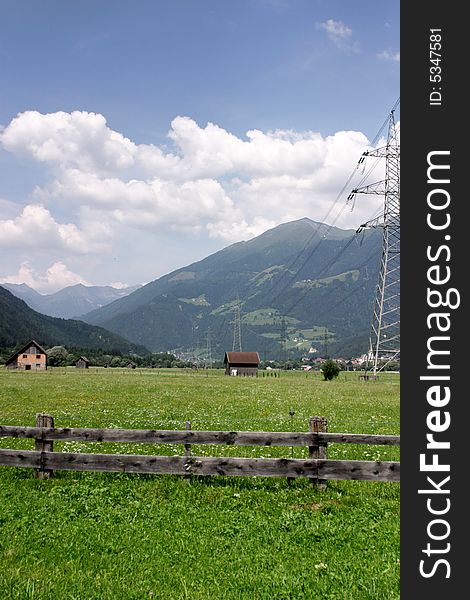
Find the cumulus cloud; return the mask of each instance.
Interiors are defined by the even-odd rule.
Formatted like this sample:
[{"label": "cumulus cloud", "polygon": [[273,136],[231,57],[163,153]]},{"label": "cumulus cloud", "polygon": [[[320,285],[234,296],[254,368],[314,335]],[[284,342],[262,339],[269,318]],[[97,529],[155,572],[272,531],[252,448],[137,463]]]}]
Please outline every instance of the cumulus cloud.
[{"label": "cumulus cloud", "polygon": [[87,235],[72,223],[60,223],[56,222],[50,212],[42,205],[31,204],[24,207],[20,215],[14,218],[4,220],[0,220],[0,247],[7,248],[20,248],[31,247],[57,249],[79,254],[85,254],[93,249],[93,243],[88,239]]},{"label": "cumulus cloud", "polygon": [[[189,117],[175,117],[167,137],[173,142],[173,153],[165,153],[157,146],[137,144],[107,126],[103,116],[92,113],[56,113],[45,115],[30,111],[17,116],[4,131],[1,140],[7,150],[52,165],[54,175],[48,184],[33,191],[37,204],[62,207],[75,214],[76,226],[53,224],[51,214],[43,207],[28,207],[27,213],[14,223],[3,223],[5,230],[15,230],[5,239],[17,238],[35,214],[47,223],[42,225],[51,241],[58,238],[72,246],[83,247],[85,239],[112,238],[114,224],[134,230],[167,229],[207,234],[231,242],[260,233],[261,223],[276,224],[292,218],[311,215],[320,220],[327,212],[327,206],[369,142],[361,132],[341,131],[326,137],[315,131],[299,132],[288,130],[267,131],[249,130],[243,139],[210,122],[202,127]],[[337,27],[334,31],[345,37],[344,28]]]},{"label": "cumulus cloud", "polygon": [[197,179],[180,182],[174,182],[157,179],[148,181],[136,180],[124,181],[117,178],[100,178],[94,174],[84,173],[75,170],[65,172],[60,180],[56,180],[48,189],[41,190],[40,196],[44,199],[79,203],[82,218],[91,225],[86,229],[89,233],[99,226],[104,230],[111,228],[114,221],[139,230],[168,228],[200,231],[204,225],[215,219],[234,217],[237,212],[233,202],[225,192],[221,184],[213,179]]},{"label": "cumulus cloud", "polygon": [[84,278],[68,269],[68,268],[62,261],[58,261],[53,264],[42,273],[35,270],[28,261],[21,263],[20,267],[17,273],[2,278],[0,283],[5,283],[18,284],[25,283],[40,293],[51,293],[68,286],[80,283],[86,285],[90,285]]},{"label": "cumulus cloud", "polygon": [[126,172],[138,167],[151,170],[169,169],[176,159],[170,155],[164,157],[160,149],[154,146],[137,145],[120,133],[109,128],[104,115],[83,111],[75,111],[68,113],[62,111],[46,114],[42,114],[36,111],[26,111],[15,117],[0,135],[1,142],[5,149],[17,155],[48,164],[60,169],[77,169],[81,171],[105,174]]},{"label": "cumulus cloud", "polygon": [[[219,240],[221,245],[250,238],[280,223],[306,216],[345,227],[355,227],[375,212],[380,199],[368,197],[356,205],[355,214],[345,209],[345,198],[337,203],[337,196],[369,142],[360,131],[341,131],[326,137],[315,131],[276,130],[272,131],[249,130],[244,137],[239,137],[213,123],[201,126],[188,116],[179,116],[172,120],[168,136],[171,151],[149,144],[140,144],[111,129],[103,115],[82,111],[42,114],[36,111],[28,111],[15,117],[0,134],[0,142],[5,150],[44,165],[46,183],[33,189],[28,204],[19,212],[0,220],[0,246],[4,249],[20,248],[37,254],[54,251],[58,261],[66,265],[68,257],[86,254],[97,263],[119,246],[129,247],[129,240],[135,240],[133,252],[139,253],[139,246],[150,248],[153,240],[173,232]],[[352,31],[342,23],[330,20],[323,27],[331,37],[348,42]]]},{"label": "cumulus cloud", "polygon": [[2,135],[3,146],[11,152],[43,162],[65,166],[75,166],[85,170],[125,168],[131,166],[134,160],[135,144],[120,134],[109,129],[103,116],[99,114],[77,111],[70,113],[61,112],[42,114],[36,111],[26,111],[13,119]]},{"label": "cumulus cloud", "polygon": [[[332,138],[323,138],[318,132],[306,132],[301,134],[292,131],[280,130],[264,133],[258,130],[251,130],[247,132],[245,141],[211,123],[204,128],[199,127],[193,119],[178,117],[172,121],[172,128],[169,135],[179,149],[183,157],[180,163],[180,168],[188,177],[218,177],[240,174],[245,177],[276,175],[280,173],[299,175],[309,170],[312,172],[322,166]],[[360,136],[361,142],[366,143],[364,136]]]}]

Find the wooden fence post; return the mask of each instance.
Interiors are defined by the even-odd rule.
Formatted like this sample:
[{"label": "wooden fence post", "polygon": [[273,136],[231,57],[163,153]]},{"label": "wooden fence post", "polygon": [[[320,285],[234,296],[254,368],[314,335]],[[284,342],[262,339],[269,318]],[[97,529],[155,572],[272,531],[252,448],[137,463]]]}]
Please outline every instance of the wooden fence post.
[{"label": "wooden fence post", "polygon": [[[289,412],[291,419],[291,423],[295,414],[295,411],[293,407],[291,407]],[[287,482],[289,487],[291,485],[295,478],[291,477],[287,477]],[[291,458],[294,458],[294,448],[292,445],[291,450]],[[292,429],[292,424],[291,427]]]},{"label": "wooden fence post", "polygon": [[[54,421],[53,416],[45,414],[39,413],[36,416],[36,427],[54,427]],[[45,441],[41,438],[35,438],[35,450],[41,452],[53,452],[53,441]],[[43,462],[41,456],[41,467],[38,469],[36,469],[35,477],[38,479],[49,479],[53,475],[53,471],[49,469],[46,469],[42,466]]]},{"label": "wooden fence post", "polygon": [[[189,471],[190,469],[190,465],[189,461],[191,454],[191,444],[184,444],[185,450],[185,459],[186,465],[185,463],[185,468],[188,472],[188,474],[183,476],[186,481],[189,481],[191,476],[190,475]],[[186,421],[185,425],[185,429],[187,430],[191,430],[191,421]]]},{"label": "wooden fence post", "polygon": [[[316,433],[320,433],[327,432],[327,418],[315,416],[309,418],[309,432]],[[308,447],[310,459],[327,459],[327,442],[318,442],[318,443]],[[327,480],[316,478],[312,478],[310,483],[319,489],[326,489],[327,485]]]}]

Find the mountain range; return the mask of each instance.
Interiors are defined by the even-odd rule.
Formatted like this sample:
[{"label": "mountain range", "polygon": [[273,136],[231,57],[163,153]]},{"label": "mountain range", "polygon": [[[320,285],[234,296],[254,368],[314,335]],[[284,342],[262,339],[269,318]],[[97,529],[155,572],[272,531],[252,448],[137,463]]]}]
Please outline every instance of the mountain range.
[{"label": "mountain range", "polygon": [[142,286],[138,285],[118,289],[110,286],[87,286],[80,284],[69,286],[51,294],[41,294],[26,284],[20,284],[2,283],[1,286],[7,289],[20,299],[24,300],[29,307],[40,313],[51,316],[65,318],[78,318],[82,315],[106,305],[133,292]]},{"label": "mountain range", "polygon": [[[249,351],[257,350],[262,359],[275,360],[308,353],[312,356],[355,356],[367,350],[372,310],[381,252],[381,234],[379,230],[368,230],[359,235],[353,230],[345,230],[304,218],[277,226],[250,240],[233,244],[199,261],[174,271],[143,286],[119,290],[109,287],[72,286],[47,296],[39,294],[25,285],[2,284],[31,305],[42,306],[41,312],[58,313],[62,316],[79,315],[81,320],[56,319],[34,312],[23,303],[3,309],[0,342],[25,333],[18,342],[34,337],[39,340],[84,347],[89,343],[116,344],[115,348],[139,348],[140,353],[169,351],[183,358],[204,358],[222,359],[225,351],[240,348]],[[0,288],[4,305],[8,290]],[[21,314],[20,322],[14,325],[15,315]],[[40,318],[42,336],[36,333]],[[100,327],[98,333],[89,327]]]},{"label": "mountain range", "polygon": [[305,218],[280,225],[248,241],[236,243],[199,261],[154,280],[130,294],[82,316],[87,323],[101,326],[153,351],[170,351],[186,357],[210,353],[219,359],[226,350],[237,349],[240,336],[242,350],[258,350],[262,358],[276,359],[306,353],[312,348],[320,355],[352,356],[366,352],[381,249],[381,233],[377,230],[369,230],[358,236],[354,230],[344,230]]}]

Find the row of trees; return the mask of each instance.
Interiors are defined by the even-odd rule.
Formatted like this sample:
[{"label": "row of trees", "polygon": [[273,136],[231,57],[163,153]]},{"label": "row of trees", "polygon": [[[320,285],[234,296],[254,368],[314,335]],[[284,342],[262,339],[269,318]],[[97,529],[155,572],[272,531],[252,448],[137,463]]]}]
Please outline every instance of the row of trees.
[{"label": "row of trees", "polygon": [[[95,350],[75,348],[68,348],[64,346],[55,346],[47,350],[48,358],[48,365],[52,367],[74,366],[79,358],[83,356],[87,358],[90,366],[109,367],[125,367],[132,366],[144,368],[197,368],[193,362],[180,359],[170,353],[153,353],[143,357],[136,355],[123,355],[118,349],[107,353],[101,350]],[[321,371],[325,380],[333,380],[345,367],[343,363],[329,359],[320,364],[312,365],[316,370]],[[271,368],[275,369],[290,370],[299,369],[306,365],[304,361],[295,359],[284,361],[262,361],[260,365],[261,369]],[[0,364],[5,363],[9,356],[13,353],[11,349],[0,349]],[[224,368],[223,361],[213,361],[212,368]],[[388,364],[386,369],[399,370],[399,363]]]},{"label": "row of trees", "polygon": [[191,366],[191,364],[177,359],[174,355],[166,353],[156,353],[143,357],[135,355],[124,355],[119,351],[116,350],[111,353],[107,353],[98,350],[80,349],[69,349],[63,346],[55,346],[47,350],[48,358],[48,365],[52,367],[63,366],[74,366],[77,360],[82,356],[86,357],[90,366],[109,367],[126,367],[130,365],[145,368],[160,368],[183,367]]},{"label": "row of trees", "polygon": [[[115,355],[105,354],[95,351],[90,353],[88,350],[86,357],[91,366],[112,367],[127,367],[130,363],[138,367],[149,368],[195,367],[192,363],[177,359],[174,355],[166,353],[155,353],[145,357],[133,356],[127,356],[120,354]],[[80,356],[85,355],[81,351],[69,351],[63,346],[56,346],[47,350],[49,366],[73,366]],[[322,364],[321,369],[325,380],[331,380],[338,376],[339,373],[342,369],[341,365],[332,360],[327,360]],[[212,364],[214,368],[220,368],[223,366],[221,362]],[[284,364],[276,368],[297,368],[292,365],[288,366]]]}]

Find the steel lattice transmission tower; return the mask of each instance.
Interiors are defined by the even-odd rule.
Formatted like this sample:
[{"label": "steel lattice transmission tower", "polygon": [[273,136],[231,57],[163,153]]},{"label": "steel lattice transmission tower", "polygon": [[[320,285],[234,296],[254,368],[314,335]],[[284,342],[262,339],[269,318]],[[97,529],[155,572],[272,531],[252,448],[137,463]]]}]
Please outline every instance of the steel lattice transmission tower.
[{"label": "steel lattice transmission tower", "polygon": [[387,142],[385,146],[374,150],[365,152],[359,162],[363,162],[368,157],[385,158],[385,179],[381,181],[353,190],[348,199],[352,199],[357,194],[376,194],[384,196],[383,215],[363,224],[358,228],[357,234],[366,229],[383,229],[383,235],[381,261],[374,306],[370,336],[369,350],[367,355],[366,372],[371,369],[374,375],[381,370],[391,361],[400,357],[400,147],[393,109],[389,117]]},{"label": "steel lattice transmission tower", "polygon": [[211,339],[211,328],[209,327],[208,329],[206,343],[206,357],[205,368],[207,368],[211,369],[212,367],[212,360]]},{"label": "steel lattice transmission tower", "polygon": [[281,322],[279,330],[280,336],[280,361],[284,363],[284,367],[287,360],[287,329],[285,317],[283,315]]},{"label": "steel lattice transmission tower", "polygon": [[234,323],[233,338],[232,351],[238,352],[242,352],[241,331],[241,316],[240,303],[237,299],[237,302],[234,308],[235,316]]}]

